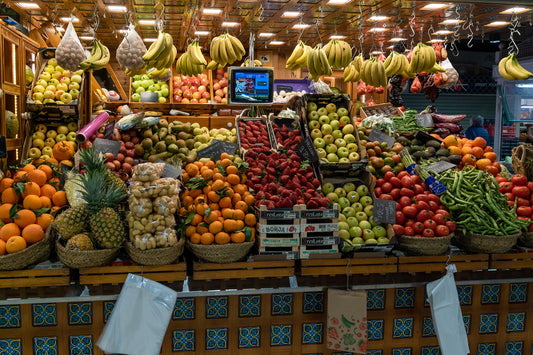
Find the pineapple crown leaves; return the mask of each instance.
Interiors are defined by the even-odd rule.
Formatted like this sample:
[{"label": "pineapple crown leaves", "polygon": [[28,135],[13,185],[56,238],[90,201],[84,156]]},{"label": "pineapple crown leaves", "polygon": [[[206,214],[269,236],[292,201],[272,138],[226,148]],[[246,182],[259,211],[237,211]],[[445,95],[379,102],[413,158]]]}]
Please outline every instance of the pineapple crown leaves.
[{"label": "pineapple crown leaves", "polygon": [[88,148],[79,150],[80,162],[83,163],[87,171],[100,170],[105,168],[105,160],[103,154],[96,152],[93,146]]},{"label": "pineapple crown leaves", "polygon": [[114,181],[109,184],[109,179],[107,173],[104,171],[98,170],[89,172],[81,177],[81,181],[75,181],[76,184],[81,187],[82,198],[87,204],[87,211],[94,213],[106,207],[115,208],[118,204],[118,203],[127,197],[127,193],[123,190],[121,186],[117,186]]}]

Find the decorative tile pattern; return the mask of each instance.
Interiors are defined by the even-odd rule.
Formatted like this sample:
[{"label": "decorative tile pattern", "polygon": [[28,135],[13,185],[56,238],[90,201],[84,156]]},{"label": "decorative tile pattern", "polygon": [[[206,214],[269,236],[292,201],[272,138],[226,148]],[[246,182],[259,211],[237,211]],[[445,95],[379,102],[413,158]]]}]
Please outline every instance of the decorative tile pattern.
[{"label": "decorative tile pattern", "polygon": [[373,320],[368,320],[367,322],[368,334],[368,340],[382,340],[383,338],[383,334],[384,320],[382,319],[377,319]]},{"label": "decorative tile pattern", "polygon": [[481,303],[484,304],[498,304],[500,301],[501,285],[499,284],[488,284],[486,285],[482,285],[482,296]]},{"label": "decorative tile pattern", "polygon": [[215,297],[206,297],[206,319],[223,318],[228,318],[228,298],[229,297],[225,296]]},{"label": "decorative tile pattern", "polygon": [[69,325],[73,325],[92,324],[92,303],[88,302],[84,302],[80,303],[69,303],[68,307]]},{"label": "decorative tile pattern", "polygon": [[13,306],[7,305],[9,306],[0,306],[0,328],[19,328],[21,325],[21,317],[20,306],[16,305],[17,306]]},{"label": "decorative tile pattern", "polygon": [[228,343],[228,338],[227,340],[228,332],[228,328],[207,328],[206,331],[206,350],[214,350],[227,349]]},{"label": "decorative tile pattern", "polygon": [[271,304],[271,315],[289,315],[293,313],[293,294],[273,294]]},{"label": "decorative tile pattern", "polygon": [[0,354],[11,355],[22,355],[22,343],[21,339],[16,338],[18,339],[0,339]]},{"label": "decorative tile pattern", "polygon": [[[382,355],[382,350],[367,350],[367,354],[365,355]],[[336,352],[335,354],[337,354]]]},{"label": "decorative tile pattern", "polygon": [[396,318],[394,319],[393,330],[393,338],[405,338],[412,337],[413,331],[413,320],[412,316],[407,318]]},{"label": "decorative tile pattern", "polygon": [[470,305],[472,304],[472,300],[473,286],[463,285],[459,285],[461,286],[457,286],[457,290],[460,303],[460,305]]},{"label": "decorative tile pattern", "polygon": [[323,341],[323,323],[304,323],[302,329],[302,344],[321,344]]},{"label": "decorative tile pattern", "polygon": [[395,298],[394,305],[395,303],[395,308],[414,308],[414,304],[415,288],[410,287],[412,288],[399,288],[395,289]]},{"label": "decorative tile pattern", "polygon": [[91,335],[81,335],[79,336],[70,336],[69,341],[70,355],[93,355],[93,343]]},{"label": "decorative tile pattern", "polygon": [[367,309],[370,310],[381,310],[385,308],[385,290],[383,289],[374,289],[372,290],[368,290],[367,293]]},{"label": "decorative tile pattern", "polygon": [[471,315],[463,315],[463,320],[465,327],[465,329],[467,334],[470,334],[471,324]]},{"label": "decorative tile pattern", "polygon": [[251,327],[239,327],[239,348],[258,348],[260,345],[260,326],[253,326]]},{"label": "decorative tile pattern", "polygon": [[424,346],[426,347],[422,347],[422,355],[440,355],[440,348],[437,346]]},{"label": "decorative tile pattern", "polygon": [[519,312],[515,313],[510,313],[507,315],[507,319],[506,328],[507,332],[523,332],[524,330],[525,316],[525,312]]},{"label": "decorative tile pattern", "polygon": [[195,351],[195,330],[176,330],[172,332],[172,351],[175,352]]},{"label": "decorative tile pattern", "polygon": [[36,304],[32,305],[32,312],[33,326],[53,326],[57,325],[57,321],[56,304],[52,303],[46,304]]},{"label": "decorative tile pattern", "polygon": [[173,320],[180,320],[195,319],[195,298],[177,298],[172,317]]},{"label": "decorative tile pattern", "polygon": [[116,301],[104,301],[103,304],[103,313],[104,311],[103,318],[106,324],[114,308],[115,304]]},{"label": "decorative tile pattern", "polygon": [[392,350],[392,355],[411,355],[412,353],[412,349],[410,348],[396,348]]},{"label": "decorative tile pattern", "polygon": [[479,345],[478,343],[477,354],[478,355],[495,355],[496,353],[496,344],[494,343],[480,343]]},{"label": "decorative tile pattern", "polygon": [[423,319],[423,323],[422,336],[425,337],[435,337],[436,335],[434,329],[434,328],[431,317],[424,317]]},{"label": "decorative tile pattern", "polygon": [[511,283],[509,289],[509,303],[525,303],[527,300],[527,283]]},{"label": "decorative tile pattern", "polygon": [[324,292],[303,292],[303,313],[324,313]]},{"label": "decorative tile pattern", "polygon": [[35,337],[33,339],[34,355],[58,355],[57,348],[57,337]]},{"label": "decorative tile pattern", "polygon": [[272,325],[271,327],[270,346],[277,346],[292,345],[292,325]]},{"label": "decorative tile pattern", "polygon": [[261,314],[261,295],[243,295],[239,297],[239,317],[259,317]]},{"label": "decorative tile pattern", "polygon": [[480,318],[479,331],[480,334],[495,333],[497,332],[498,326],[498,316],[500,316],[496,313],[492,313],[494,314],[481,314]]},{"label": "decorative tile pattern", "polygon": [[522,355],[523,353],[523,342],[519,341],[514,341],[516,342],[509,342],[505,343],[505,355]]}]

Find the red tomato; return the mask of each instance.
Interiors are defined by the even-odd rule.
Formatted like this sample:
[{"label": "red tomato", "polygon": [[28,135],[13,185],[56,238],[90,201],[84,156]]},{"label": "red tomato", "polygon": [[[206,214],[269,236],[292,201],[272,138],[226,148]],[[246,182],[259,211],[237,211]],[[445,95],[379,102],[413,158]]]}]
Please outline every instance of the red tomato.
[{"label": "red tomato", "polygon": [[528,181],[527,185],[529,190],[530,190],[531,193],[533,193],[533,181]]},{"label": "red tomato", "polygon": [[447,236],[451,233],[450,232],[449,228],[445,225],[438,225],[436,228],[435,233],[436,231],[436,235],[440,237]]},{"label": "red tomato", "polygon": [[401,179],[405,176],[410,176],[410,175],[407,171],[403,170],[405,171],[401,171],[400,174],[399,172],[397,177],[400,179]]},{"label": "red tomato", "polygon": [[437,202],[433,201],[430,200],[429,202],[429,206],[430,210],[434,212],[438,210],[439,208],[440,210],[440,206]]},{"label": "red tomato", "polygon": [[513,185],[511,182],[501,182],[503,183],[499,184],[499,190],[500,192],[506,194],[504,193],[509,193],[512,191]]},{"label": "red tomato", "polygon": [[527,186],[527,177],[524,175],[520,174],[516,174],[512,176],[511,181],[512,182],[514,186]]},{"label": "red tomato", "polygon": [[439,225],[445,225],[447,220],[449,220],[447,216],[443,214],[438,213],[437,212],[433,218],[433,220]]},{"label": "red tomato", "polygon": [[426,209],[420,211],[417,216],[417,221],[419,222],[423,222],[433,217],[430,210]]},{"label": "red tomato", "polygon": [[530,194],[529,188],[526,186],[514,186],[511,191],[513,195],[519,197],[524,198],[528,198]]},{"label": "red tomato", "polygon": [[414,193],[411,189],[403,187],[403,188],[400,189],[400,194],[403,196],[414,197]]},{"label": "red tomato", "polygon": [[411,175],[411,179],[413,184],[420,184],[421,182],[421,180],[419,176],[415,174],[416,175]]},{"label": "red tomato", "polygon": [[533,224],[530,224],[528,227],[528,232],[533,232]]},{"label": "red tomato", "polygon": [[438,209],[438,210],[434,212],[437,214],[441,214],[445,215],[449,220],[450,216],[449,212],[443,209]]},{"label": "red tomato", "polygon": [[389,182],[395,187],[399,188],[403,186],[402,185],[401,181],[398,177],[394,176],[396,177],[392,177]]},{"label": "red tomato", "polygon": [[414,204],[416,207],[418,211],[430,209],[429,204],[427,202],[423,201],[415,201]]},{"label": "red tomato", "polygon": [[420,222],[416,222],[413,224],[413,228],[415,232],[416,233],[422,233],[424,229],[424,224]]},{"label": "red tomato", "polygon": [[423,230],[423,237],[430,238],[430,237],[434,237],[435,233],[434,235],[434,230],[432,229],[427,228]]},{"label": "red tomato", "polygon": [[428,220],[424,221],[424,227],[427,228],[434,230],[436,229],[437,225],[437,223],[432,219],[426,219]]},{"label": "red tomato", "polygon": [[513,200],[508,200],[508,204],[512,207],[514,207],[515,203],[515,201]]},{"label": "red tomato", "polygon": [[496,180],[501,187],[501,185],[502,183],[507,182],[508,182],[508,179],[502,176],[498,176],[497,175]]},{"label": "red tomato", "polygon": [[517,218],[520,220],[527,221],[531,218],[530,217],[518,216]]},{"label": "red tomato", "polygon": [[416,220],[410,219],[406,219],[406,221],[404,225],[404,226],[408,227],[412,227],[414,225],[415,221]]},{"label": "red tomato", "polygon": [[529,199],[523,198],[519,198],[521,197],[517,198],[517,206],[530,206],[530,203]]},{"label": "red tomato", "polygon": [[401,180],[402,186],[406,188],[412,188],[413,185],[410,177],[408,176],[404,176]]},{"label": "red tomato", "polygon": [[510,192],[505,193],[503,194],[508,198],[506,199],[514,201],[514,199],[515,199],[513,194]]},{"label": "red tomato", "polygon": [[378,179],[377,178],[375,185],[376,183],[376,187],[381,187],[385,182],[386,181],[382,178]]},{"label": "red tomato", "polygon": [[394,210],[399,211],[403,210],[402,209],[402,207],[400,203],[398,202],[396,202],[396,209]]},{"label": "red tomato", "polygon": [[410,206],[412,202],[411,200],[412,199],[407,196],[402,196],[401,198],[400,196],[399,202],[402,207],[402,208],[406,206]]},{"label": "red tomato", "polygon": [[389,182],[391,178],[395,176],[394,172],[388,171],[384,174],[384,180],[388,182]]},{"label": "red tomato", "polygon": [[381,187],[382,191],[385,193],[390,193],[393,188],[393,185],[389,182],[385,182]]},{"label": "red tomato", "polygon": [[450,232],[454,232],[456,228],[456,226],[454,222],[452,221],[448,221],[447,220],[446,225],[448,228]]},{"label": "red tomato", "polygon": [[532,213],[532,208],[528,206],[518,206],[516,212],[518,216],[529,217],[531,217]]},{"label": "red tomato", "polygon": [[406,218],[404,214],[400,211],[396,211],[396,224],[404,225],[406,221]]},{"label": "red tomato", "polygon": [[398,188],[393,188],[390,193],[390,194],[393,198],[394,200],[398,200],[400,197],[400,189]]},{"label": "red tomato", "polygon": [[380,196],[383,192],[381,187],[376,187],[374,190],[374,195],[376,196]]},{"label": "red tomato", "polygon": [[400,235],[404,235],[405,233],[405,229],[402,225],[398,224],[393,224],[392,227],[395,234],[395,235],[399,236]]},{"label": "red tomato", "polygon": [[430,193],[428,196],[428,200],[431,201],[433,201],[438,204],[442,203],[440,201],[440,200],[439,196],[438,196],[434,194]]},{"label": "red tomato", "polygon": [[424,190],[424,191],[428,191],[429,194],[429,191],[428,186],[424,183],[426,182],[423,182],[419,185],[421,185]]},{"label": "red tomato", "polygon": [[412,206],[406,206],[402,208],[402,212],[404,213],[406,217],[410,218],[414,218],[416,215],[418,211],[417,211],[416,207]]},{"label": "red tomato", "polygon": [[427,195],[426,195],[422,193],[420,194],[418,194],[414,196],[414,200],[419,201],[423,201],[428,202],[428,200]]},{"label": "red tomato", "polygon": [[379,195],[379,199],[388,200],[393,201],[394,200],[390,194],[381,193],[383,194]]},{"label": "red tomato", "polygon": [[421,184],[415,184],[413,187],[413,189],[414,193],[418,195],[420,194],[424,194],[424,189]]},{"label": "red tomato", "polygon": [[408,236],[413,236],[415,233],[413,228],[411,227],[405,227],[404,230],[404,234]]}]

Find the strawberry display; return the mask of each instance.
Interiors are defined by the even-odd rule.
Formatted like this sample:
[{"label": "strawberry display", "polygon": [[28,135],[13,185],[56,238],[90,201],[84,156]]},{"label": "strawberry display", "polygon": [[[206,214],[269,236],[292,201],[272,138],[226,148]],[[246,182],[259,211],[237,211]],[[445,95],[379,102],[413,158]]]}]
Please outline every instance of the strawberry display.
[{"label": "strawberry display", "polygon": [[281,125],[281,129],[277,124],[274,124],[273,127],[274,132],[278,145],[285,149],[289,149],[294,150],[298,144],[303,138],[300,133],[300,128],[295,128],[292,130],[284,124]]},{"label": "strawberry display", "polygon": [[255,146],[263,146],[268,149],[272,148],[271,147],[269,139],[268,130],[266,125],[263,121],[259,120],[240,120],[238,124],[239,135],[241,148],[246,150],[251,148]]}]

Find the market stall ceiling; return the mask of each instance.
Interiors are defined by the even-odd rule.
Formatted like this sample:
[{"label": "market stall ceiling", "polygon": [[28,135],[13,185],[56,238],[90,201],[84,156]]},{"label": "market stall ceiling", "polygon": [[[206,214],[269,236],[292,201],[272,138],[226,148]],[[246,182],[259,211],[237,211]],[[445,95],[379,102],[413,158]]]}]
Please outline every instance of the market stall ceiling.
[{"label": "market stall ceiling", "polygon": [[[367,52],[391,49],[392,38],[403,38],[408,45],[419,41],[465,39],[500,33],[509,33],[508,28],[512,21],[530,23],[533,16],[533,4],[527,0],[477,0],[437,2],[431,1],[379,0],[234,0],[227,1],[215,0],[204,1],[174,0],[26,0],[17,1],[9,0],[7,4],[29,15],[34,22],[52,21],[64,29],[71,14],[78,19],[74,24],[79,36],[88,44],[93,36],[91,28],[98,22],[96,37],[110,48],[116,48],[120,42],[129,20],[136,22],[136,29],[147,42],[158,36],[153,21],[160,16],[164,21],[164,30],[173,35],[175,43],[181,51],[194,38],[200,38],[200,44],[207,49],[211,38],[227,31],[239,37],[246,45],[252,32],[256,35],[256,48],[274,49],[280,46],[293,47],[299,38],[307,44],[312,45],[329,40],[331,36],[340,36],[358,49]],[[24,2],[34,4],[31,8],[23,8]],[[224,22],[232,23],[236,26],[223,26]],[[523,12],[517,14],[517,8],[524,8]],[[501,13],[511,8],[511,13]]]}]

